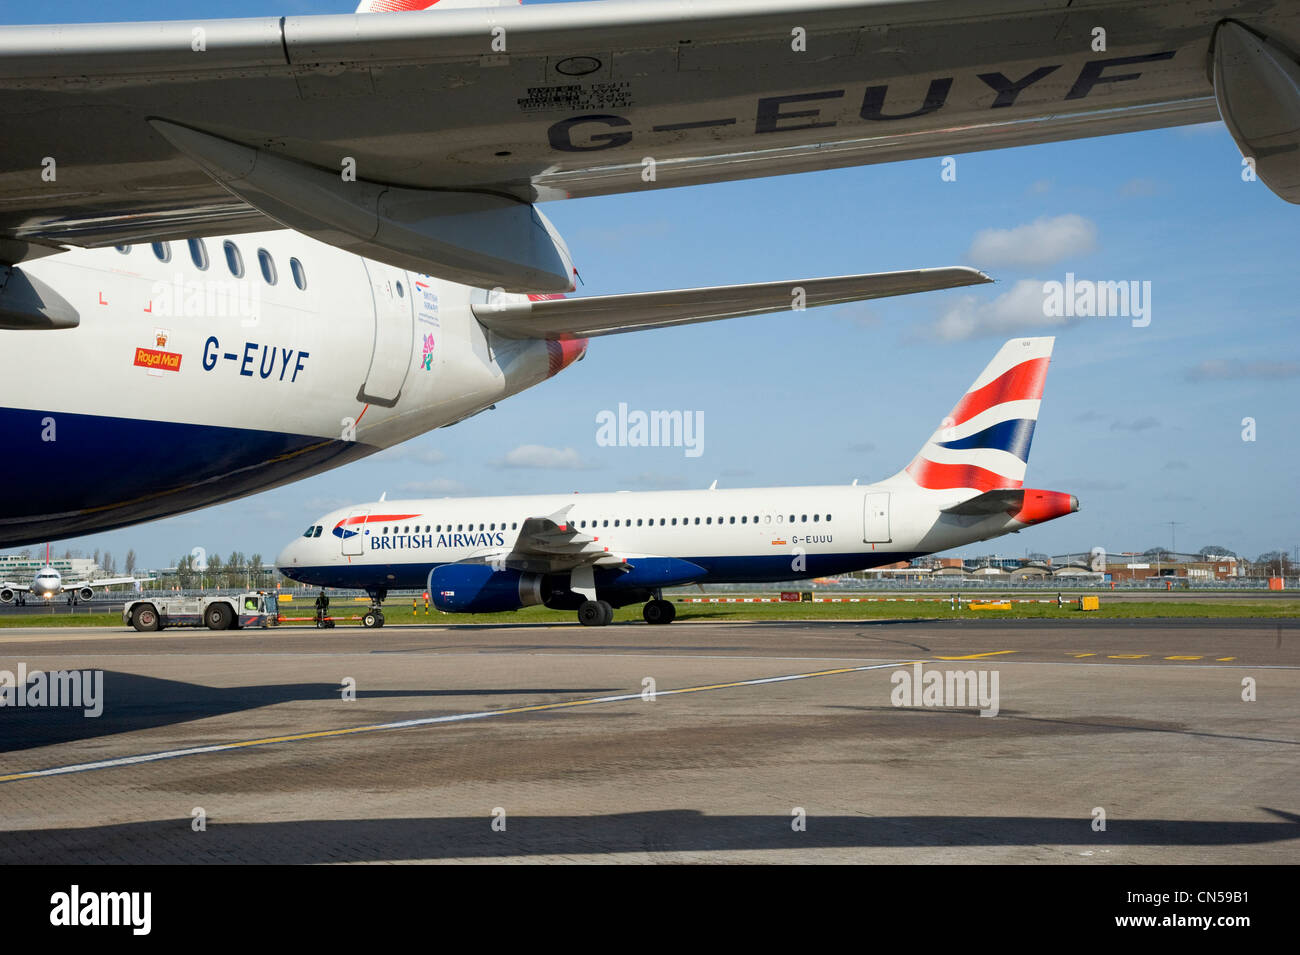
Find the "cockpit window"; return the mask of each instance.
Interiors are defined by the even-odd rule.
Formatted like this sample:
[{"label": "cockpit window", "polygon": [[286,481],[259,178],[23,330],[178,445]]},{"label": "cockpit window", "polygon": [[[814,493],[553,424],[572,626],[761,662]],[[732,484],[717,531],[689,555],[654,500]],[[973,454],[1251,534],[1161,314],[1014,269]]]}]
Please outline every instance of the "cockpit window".
[{"label": "cockpit window", "polygon": [[309,538],[313,537],[316,529],[315,525],[309,526],[302,536],[305,538]]},{"label": "cockpit window", "polygon": [[321,535],[323,530],[323,526],[317,525],[314,529],[314,537],[318,539]]}]

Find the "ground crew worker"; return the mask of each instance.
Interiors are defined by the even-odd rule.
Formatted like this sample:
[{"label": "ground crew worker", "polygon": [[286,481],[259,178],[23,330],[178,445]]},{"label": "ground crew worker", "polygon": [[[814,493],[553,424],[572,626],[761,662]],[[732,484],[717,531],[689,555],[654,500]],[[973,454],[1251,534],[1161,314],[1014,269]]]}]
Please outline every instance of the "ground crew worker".
[{"label": "ground crew worker", "polygon": [[315,601],[316,613],[316,621],[318,626],[322,624],[326,619],[328,614],[329,599],[323,588]]}]

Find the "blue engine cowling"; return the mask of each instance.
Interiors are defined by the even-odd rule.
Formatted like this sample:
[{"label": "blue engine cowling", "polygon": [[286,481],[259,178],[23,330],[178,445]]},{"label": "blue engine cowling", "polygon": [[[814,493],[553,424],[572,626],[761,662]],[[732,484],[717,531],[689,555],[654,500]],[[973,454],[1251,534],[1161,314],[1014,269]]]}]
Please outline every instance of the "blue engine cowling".
[{"label": "blue engine cowling", "polygon": [[433,605],[442,611],[452,613],[484,613],[510,611],[523,607],[543,604],[543,575],[527,574],[512,570],[495,570],[487,564],[447,564],[434,569],[429,575],[427,588]]}]

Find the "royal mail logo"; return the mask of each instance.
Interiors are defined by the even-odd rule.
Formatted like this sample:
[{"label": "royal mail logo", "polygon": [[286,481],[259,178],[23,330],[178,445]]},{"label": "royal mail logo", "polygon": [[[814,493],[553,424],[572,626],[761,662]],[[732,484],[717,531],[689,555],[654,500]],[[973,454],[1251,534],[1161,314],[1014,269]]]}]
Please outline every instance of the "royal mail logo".
[{"label": "royal mail logo", "polygon": [[137,347],[134,360],[134,365],[159,370],[176,371],[180,370],[182,354],[169,352],[160,350]]},{"label": "royal mail logo", "polygon": [[155,340],[158,348],[165,348],[168,338],[167,332],[162,330],[155,331]]}]

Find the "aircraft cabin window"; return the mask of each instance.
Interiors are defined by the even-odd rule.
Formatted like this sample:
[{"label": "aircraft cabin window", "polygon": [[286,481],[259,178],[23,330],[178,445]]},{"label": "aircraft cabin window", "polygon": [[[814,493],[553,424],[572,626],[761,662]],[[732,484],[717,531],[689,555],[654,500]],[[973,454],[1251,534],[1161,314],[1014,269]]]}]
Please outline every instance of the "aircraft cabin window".
[{"label": "aircraft cabin window", "polygon": [[512,522],[511,527],[512,531],[518,528],[518,526],[517,522]]},{"label": "aircraft cabin window", "polygon": [[398,281],[396,285],[397,296],[400,298],[404,298],[404,290],[402,282]]},{"label": "aircraft cabin window", "polygon": [[236,278],[242,278],[244,275],[244,267],[241,254],[235,244],[228,240],[223,243],[224,253],[230,273]]},{"label": "aircraft cabin window", "polygon": [[706,525],[711,525],[713,521],[711,517],[707,517],[705,523],[706,521]]},{"label": "aircraft cabin window", "polygon": [[262,275],[267,284],[273,286],[277,283],[278,277],[274,262],[269,252],[263,248],[258,249],[258,259]]},{"label": "aircraft cabin window", "polygon": [[642,525],[642,519],[637,519],[637,525],[635,526],[641,527]]},{"label": "aircraft cabin window", "polygon": [[170,261],[171,257],[171,252],[169,243],[163,242],[156,242],[152,244],[153,252],[158,260],[165,263]]},{"label": "aircraft cabin window", "polygon": [[666,519],[664,518],[660,518],[659,520],[660,526],[665,526],[666,524]]},{"label": "aircraft cabin window", "polygon": [[818,522],[820,518],[820,514],[814,514],[813,516],[813,520],[814,522]]},{"label": "aircraft cabin window", "polygon": [[779,513],[776,517],[777,524],[778,523],[782,523],[783,521],[784,516],[780,514]]},{"label": "aircraft cabin window", "polygon": [[693,522],[697,525],[701,522],[699,517],[695,517]]},{"label": "aircraft cabin window", "polygon": [[671,526],[676,526],[678,521],[676,517],[675,517],[671,519]]},{"label": "aircraft cabin window", "polygon": [[193,263],[198,270],[203,271],[207,270],[209,263],[206,247],[202,239],[196,238],[192,238],[187,241],[188,247]]},{"label": "aircraft cabin window", "polygon": [[801,522],[807,523],[808,518],[806,514],[801,516]]},{"label": "aircraft cabin window", "polygon": [[290,259],[290,266],[293,279],[296,286],[301,290],[305,290],[307,286],[305,271],[303,266],[299,259],[295,257]]},{"label": "aircraft cabin window", "polygon": [[796,517],[793,513],[789,517],[789,521],[792,523],[796,522]]}]

